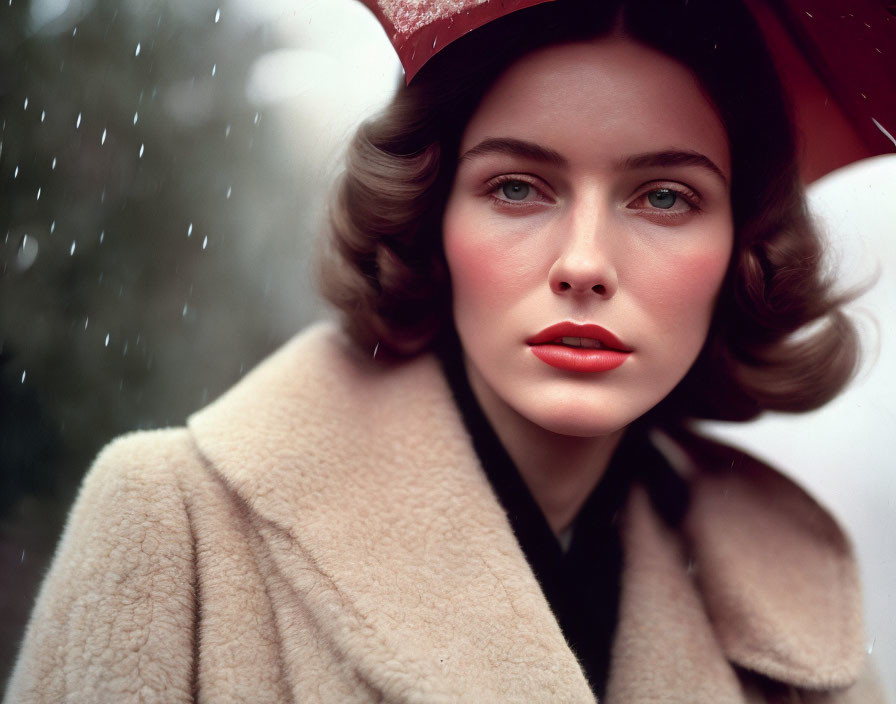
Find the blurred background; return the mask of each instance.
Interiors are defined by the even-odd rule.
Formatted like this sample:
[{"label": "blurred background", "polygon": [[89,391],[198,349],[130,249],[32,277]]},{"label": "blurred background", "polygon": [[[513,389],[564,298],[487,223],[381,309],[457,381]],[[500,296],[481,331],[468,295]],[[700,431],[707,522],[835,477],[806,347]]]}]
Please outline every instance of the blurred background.
[{"label": "blurred background", "polygon": [[[383,30],[357,0],[0,0],[0,436],[0,682],[5,682],[34,598],[77,488],[95,453],[114,436],[137,429],[181,424],[307,323],[326,314],[314,291],[310,260],[345,141],[359,122],[383,105],[402,76]],[[811,187],[813,210],[830,233],[832,257],[848,286],[879,276],[877,285],[854,305],[869,351],[857,385],[828,407],[807,417],[771,418],[746,427],[715,425],[710,429],[787,469],[835,512],[855,538],[868,594],[869,642],[891,690],[896,691],[896,620],[891,603],[896,587],[896,506],[894,321],[896,317],[895,157],[886,155],[829,175]]]}]

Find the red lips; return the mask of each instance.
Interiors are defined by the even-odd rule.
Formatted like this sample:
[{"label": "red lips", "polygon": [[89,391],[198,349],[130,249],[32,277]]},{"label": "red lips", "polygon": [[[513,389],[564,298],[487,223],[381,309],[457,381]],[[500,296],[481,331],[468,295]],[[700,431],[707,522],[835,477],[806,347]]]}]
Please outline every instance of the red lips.
[{"label": "red lips", "polygon": [[[535,356],[550,366],[568,371],[583,372],[605,372],[616,368],[624,363],[632,351],[611,332],[595,324],[580,324],[569,322],[563,322],[548,327],[530,338],[526,340]],[[593,341],[599,342],[600,347],[565,345],[560,341],[564,338],[584,338],[587,345],[594,345]]]}]

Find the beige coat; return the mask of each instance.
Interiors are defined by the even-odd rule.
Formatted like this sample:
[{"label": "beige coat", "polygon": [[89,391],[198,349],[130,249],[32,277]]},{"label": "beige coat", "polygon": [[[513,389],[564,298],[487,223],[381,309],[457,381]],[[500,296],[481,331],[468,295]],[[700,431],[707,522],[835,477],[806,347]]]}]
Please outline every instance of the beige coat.
[{"label": "beige coat", "polygon": [[[9,690],[8,702],[492,702],[594,702],[578,664],[567,645],[478,463],[437,362],[427,356],[386,369],[356,354],[331,326],[319,325],[298,337],[219,400],[191,418],[187,428],[133,434],[108,446],[86,479],[35,608]],[[848,545],[832,519],[791,482],[752,459],[706,444],[676,463],[691,476],[693,501],[682,535],[671,534],[652,511],[642,487],[632,491],[624,523],[625,562],[618,629],[606,702],[725,703],[781,696],[781,702],[879,702],[865,664],[856,569]]]}]

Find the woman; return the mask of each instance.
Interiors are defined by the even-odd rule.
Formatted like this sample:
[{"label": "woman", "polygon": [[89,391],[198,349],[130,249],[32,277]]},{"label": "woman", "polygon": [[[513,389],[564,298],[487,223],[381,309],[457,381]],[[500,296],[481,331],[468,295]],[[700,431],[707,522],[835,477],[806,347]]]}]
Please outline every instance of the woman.
[{"label": "woman", "polygon": [[332,245],[323,268],[326,294],[345,314],[346,335],[328,324],[305,332],[184,428],[133,435],[107,448],[87,479],[38,602],[11,685],[10,701],[595,701],[625,702],[876,701],[880,698],[865,660],[855,568],[846,541],[830,517],[787,479],[751,458],[688,433],[689,418],[749,419],[766,409],[803,410],[819,406],[843,387],[855,364],[855,336],[819,274],[819,244],[804,214],[790,127],[775,76],[747,15],[737,4],[712,2],[600,3],[558,0],[493,21],[439,52],[354,141],[332,212]]}]

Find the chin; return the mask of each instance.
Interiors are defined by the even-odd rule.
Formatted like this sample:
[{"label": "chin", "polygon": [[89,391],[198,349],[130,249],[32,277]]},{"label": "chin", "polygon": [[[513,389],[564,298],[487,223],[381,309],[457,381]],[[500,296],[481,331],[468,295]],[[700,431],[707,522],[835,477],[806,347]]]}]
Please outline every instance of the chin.
[{"label": "chin", "polygon": [[608,414],[605,408],[599,409],[584,407],[570,407],[565,405],[555,409],[541,408],[533,414],[523,413],[529,420],[543,429],[556,434],[574,437],[589,438],[611,435],[623,429],[640,416],[624,416],[614,413]]}]

